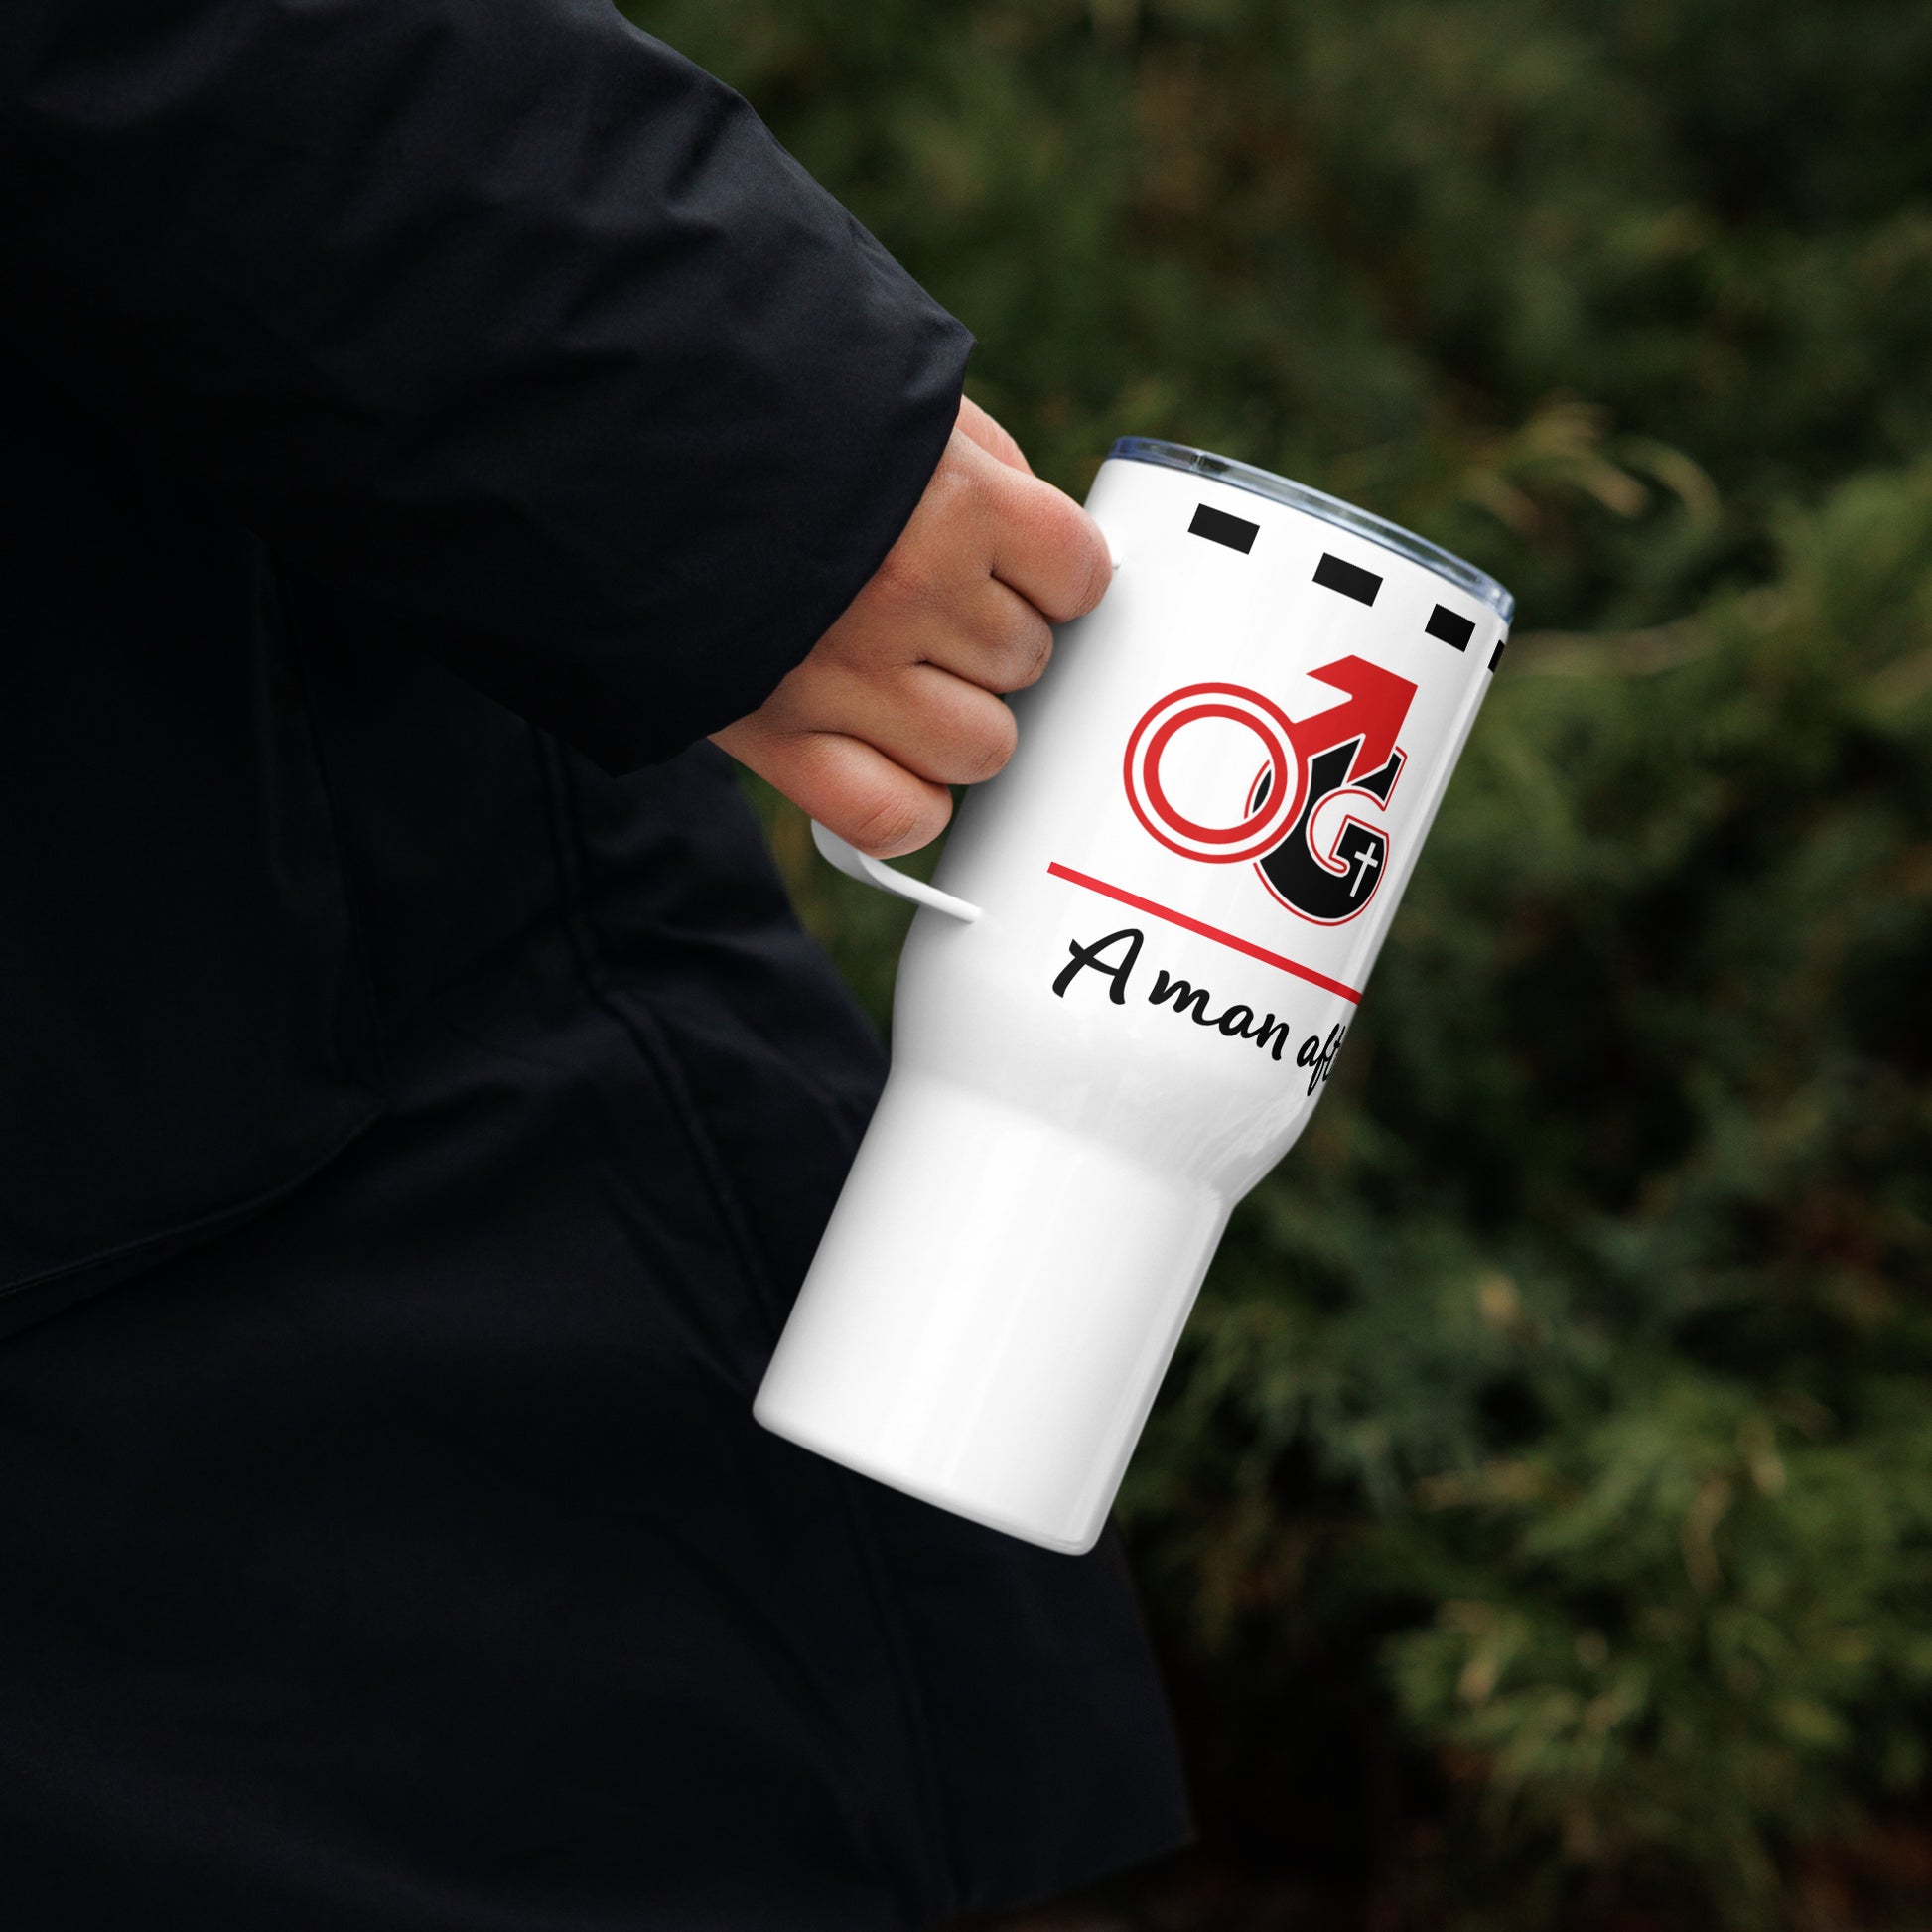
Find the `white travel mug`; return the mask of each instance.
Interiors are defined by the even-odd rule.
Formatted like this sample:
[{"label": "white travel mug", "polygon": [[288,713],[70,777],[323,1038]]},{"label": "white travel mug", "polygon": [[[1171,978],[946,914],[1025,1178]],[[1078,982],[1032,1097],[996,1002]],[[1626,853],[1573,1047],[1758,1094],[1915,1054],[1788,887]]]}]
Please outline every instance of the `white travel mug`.
[{"label": "white travel mug", "polygon": [[1061,629],[1048,673],[1014,701],[1021,732],[1013,760],[964,801],[930,888],[815,829],[819,848],[843,870],[920,902],[897,968],[890,1078],[755,1405],[760,1424],[845,1465],[980,1522],[1060,1551],[1084,1552],[1096,1539],[1231,1208],[1295,1143],[1332,1069],[1393,913],[1503,648],[1513,598],[1470,565],[1371,515],[1271,474],[1176,445],[1125,438],[1101,467],[1087,501],[1120,566],[1100,609]]}]

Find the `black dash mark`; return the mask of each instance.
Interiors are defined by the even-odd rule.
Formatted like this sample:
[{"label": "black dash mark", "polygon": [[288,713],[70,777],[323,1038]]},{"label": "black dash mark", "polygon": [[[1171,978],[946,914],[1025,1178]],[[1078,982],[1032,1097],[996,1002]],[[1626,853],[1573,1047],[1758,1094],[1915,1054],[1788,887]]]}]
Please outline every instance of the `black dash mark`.
[{"label": "black dash mark", "polygon": [[1437,604],[1425,627],[1427,633],[1444,641],[1459,651],[1465,650],[1473,635],[1474,622]]},{"label": "black dash mark", "polygon": [[1205,504],[1199,504],[1189,525],[1189,533],[1208,539],[1244,554],[1249,553],[1259,532],[1259,525],[1237,517]]},{"label": "black dash mark", "polygon": [[1380,576],[1324,552],[1313,574],[1313,582],[1353,600],[1372,606],[1383,581]]},{"label": "black dash mark", "polygon": [[1493,652],[1487,669],[1493,673],[1497,668],[1501,660],[1507,640],[1503,638],[1498,641]]}]

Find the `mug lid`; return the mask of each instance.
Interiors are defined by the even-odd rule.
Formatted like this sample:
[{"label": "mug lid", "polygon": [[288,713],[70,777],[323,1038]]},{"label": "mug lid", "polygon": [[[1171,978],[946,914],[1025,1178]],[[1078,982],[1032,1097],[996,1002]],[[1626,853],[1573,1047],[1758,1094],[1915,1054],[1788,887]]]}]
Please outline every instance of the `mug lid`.
[{"label": "mug lid", "polygon": [[1110,457],[1149,463],[1205,476],[1321,518],[1420,564],[1470,594],[1496,612],[1505,625],[1514,619],[1515,597],[1486,573],[1428,540],[1382,518],[1315,489],[1246,464],[1178,444],[1138,437],[1123,437],[1115,442]]}]

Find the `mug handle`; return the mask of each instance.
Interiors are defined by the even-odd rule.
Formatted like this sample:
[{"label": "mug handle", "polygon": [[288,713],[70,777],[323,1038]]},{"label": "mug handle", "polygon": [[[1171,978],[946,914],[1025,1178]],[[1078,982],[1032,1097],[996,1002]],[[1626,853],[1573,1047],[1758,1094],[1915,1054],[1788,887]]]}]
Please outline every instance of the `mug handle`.
[{"label": "mug handle", "polygon": [[844,875],[921,905],[935,909],[970,925],[982,916],[982,908],[896,870],[878,858],[865,854],[815,820],[811,822],[812,839],[821,855]]}]

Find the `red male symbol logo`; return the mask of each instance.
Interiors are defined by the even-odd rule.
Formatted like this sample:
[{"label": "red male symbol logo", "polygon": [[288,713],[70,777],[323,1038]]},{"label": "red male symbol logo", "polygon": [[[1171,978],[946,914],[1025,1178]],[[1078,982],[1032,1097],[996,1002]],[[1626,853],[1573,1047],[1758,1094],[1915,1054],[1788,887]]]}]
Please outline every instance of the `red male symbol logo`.
[{"label": "red male symbol logo", "polygon": [[[1305,918],[1331,925],[1355,917],[1367,906],[1388,865],[1389,840],[1382,821],[1406,756],[1395,743],[1416,693],[1415,684],[1352,654],[1321,667],[1311,675],[1346,693],[1345,701],[1296,722],[1269,698],[1245,686],[1211,683],[1189,685],[1151,706],[1130,735],[1123,767],[1128,799],[1144,827],[1169,850],[1207,863],[1252,862],[1275,898]],[[1179,733],[1210,718],[1234,722],[1258,738],[1266,760],[1245,790],[1245,814],[1233,825],[1206,825],[1177,808],[1163,781],[1163,761]]]}]

